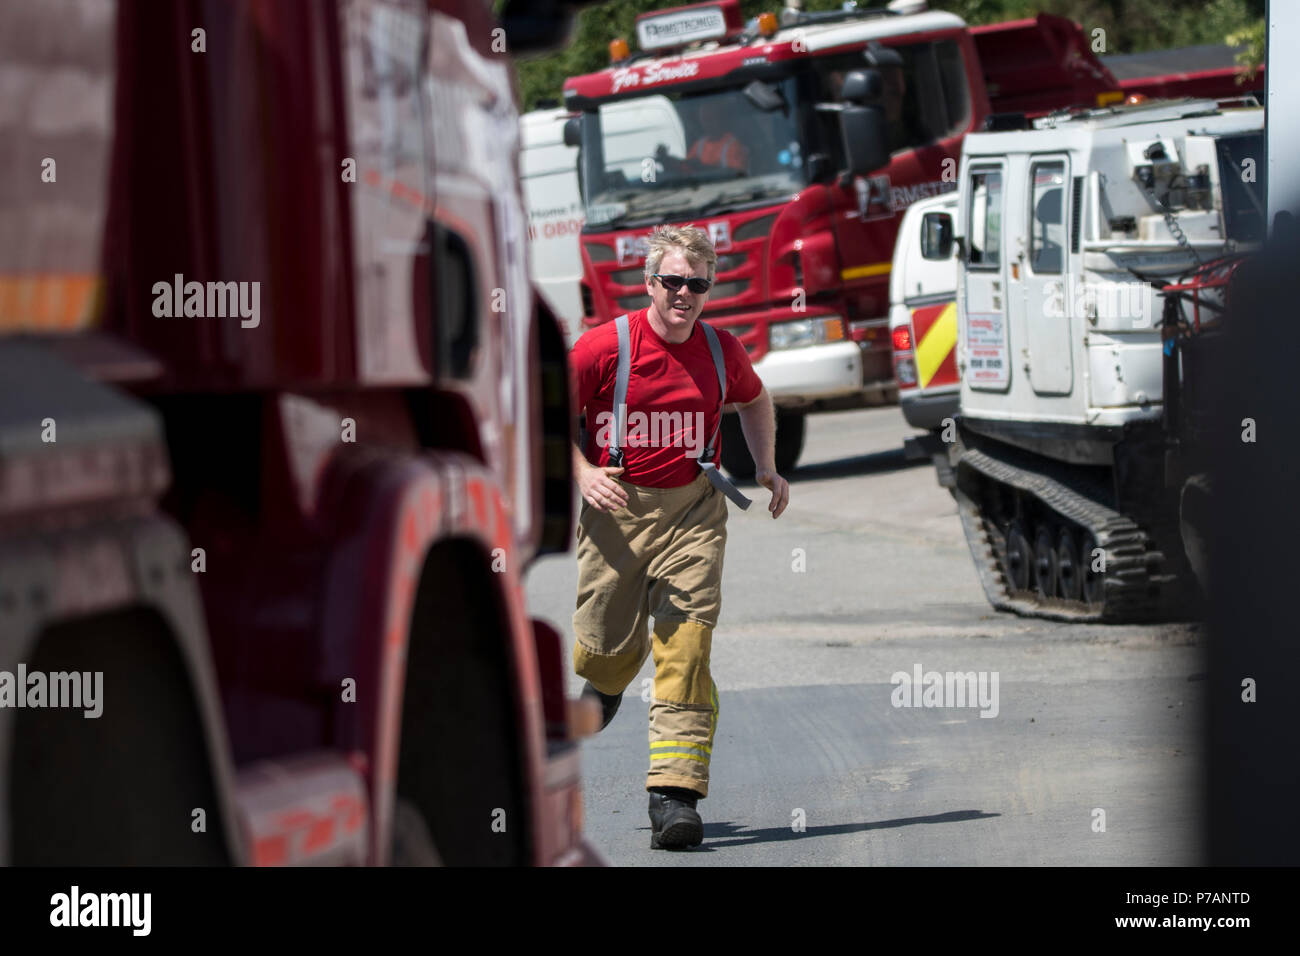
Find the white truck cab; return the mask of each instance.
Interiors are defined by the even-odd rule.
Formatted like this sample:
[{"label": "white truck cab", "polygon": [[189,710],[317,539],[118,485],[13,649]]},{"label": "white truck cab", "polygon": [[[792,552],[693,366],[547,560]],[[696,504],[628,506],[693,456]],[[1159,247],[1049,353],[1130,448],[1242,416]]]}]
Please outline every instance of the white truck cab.
[{"label": "white truck cab", "polygon": [[539,293],[560,322],[567,344],[571,345],[582,332],[581,320],[583,313],[580,289],[582,270],[579,236],[585,216],[577,175],[577,148],[564,145],[563,135],[564,123],[571,114],[562,108],[533,111],[520,117],[521,136],[520,175],[529,222],[529,246],[530,274]]},{"label": "white truck cab", "polygon": [[[578,170],[578,147],[564,144],[564,126],[574,114],[562,108],[536,110],[521,117],[520,174],[529,221],[530,274],[537,289],[559,320],[570,347],[585,330],[581,285],[583,270],[579,237],[586,219]],[[676,111],[666,97],[649,97],[626,103],[612,103],[601,107],[602,119],[609,131],[606,159],[611,167],[623,168],[628,177],[642,176],[643,161],[661,143],[683,155],[686,151],[685,132]]]}]

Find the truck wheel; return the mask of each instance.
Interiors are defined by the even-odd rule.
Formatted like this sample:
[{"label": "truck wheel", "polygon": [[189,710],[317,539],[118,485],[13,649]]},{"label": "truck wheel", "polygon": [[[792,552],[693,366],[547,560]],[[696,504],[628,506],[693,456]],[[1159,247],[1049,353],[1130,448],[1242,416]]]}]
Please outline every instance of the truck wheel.
[{"label": "truck wheel", "polygon": [[1079,560],[1081,572],[1082,592],[1084,602],[1091,609],[1099,608],[1104,600],[1104,571],[1093,571],[1093,553],[1097,548],[1096,538],[1090,533],[1085,532],[1080,541],[1080,551]]},{"label": "truck wheel", "polygon": [[1017,520],[1012,522],[1006,534],[1005,555],[1005,572],[1013,592],[1029,590],[1033,560],[1033,552],[1022,524]]},{"label": "truck wheel", "polygon": [[512,669],[512,642],[508,615],[481,546],[465,538],[440,541],[428,550],[411,614],[399,737],[393,841],[394,862],[424,866],[434,853],[445,866],[515,866],[529,863],[533,847],[528,811],[529,788],[517,718],[520,686]]},{"label": "truck wheel", "polygon": [[1060,532],[1057,545],[1058,585],[1058,594],[1061,598],[1072,601],[1080,601],[1082,592],[1082,574],[1078,561],[1079,555],[1074,536],[1069,528],[1063,527]]},{"label": "truck wheel", "polygon": [[796,412],[777,409],[777,429],[775,451],[775,463],[778,473],[785,474],[793,470],[801,454],[804,442],[806,413]]},{"label": "truck wheel", "polygon": [[1035,588],[1040,598],[1052,598],[1056,596],[1058,584],[1059,567],[1054,538],[1046,523],[1038,527],[1035,537],[1033,564],[1033,577]]},{"label": "truck wheel", "polygon": [[[778,407],[776,414],[775,465],[778,473],[784,475],[793,470],[801,454],[804,442],[806,413],[789,411]],[[720,433],[722,466],[734,477],[744,479],[753,478],[756,472],[756,466],[751,457],[737,414],[724,414]]]}]

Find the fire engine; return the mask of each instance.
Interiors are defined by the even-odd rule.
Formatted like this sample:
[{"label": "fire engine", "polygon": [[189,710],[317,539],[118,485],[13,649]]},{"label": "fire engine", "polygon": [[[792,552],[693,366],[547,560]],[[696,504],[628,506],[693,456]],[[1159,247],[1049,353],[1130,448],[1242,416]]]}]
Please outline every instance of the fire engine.
[{"label": "fire engine", "polygon": [[[589,706],[565,700],[561,637],[525,612],[521,578],[534,556],[567,548],[572,524],[565,349],[557,323],[529,286],[517,161],[518,118],[508,63],[492,46],[501,29],[485,4],[447,0],[192,3],[88,2],[69,8],[34,1],[0,6],[0,32],[11,38],[4,136],[12,159],[0,226],[0,696],[22,673],[21,702],[0,707],[0,864],[549,864],[600,861],[582,837],[577,736],[595,728]],[[103,686],[97,714],[48,706],[46,675],[66,691],[84,674]]]},{"label": "fire engine", "polygon": [[[589,327],[648,304],[643,277],[645,236],[658,223],[693,223],[708,231],[719,254],[717,278],[704,317],[740,338],[778,408],[777,467],[784,471],[798,461],[806,413],[856,407],[897,396],[888,323],[891,262],[900,214],[915,201],[955,191],[962,138],[996,112],[1019,111],[1035,115],[1071,104],[1091,106],[1126,95],[1091,51],[1081,28],[1064,18],[1047,16],[971,29],[958,17],[911,0],[896,0],[887,7],[810,13],[792,6],[743,23],[737,0],[718,0],[641,15],[636,22],[639,53],[615,38],[609,68],[565,81],[564,107],[576,114],[565,129],[566,142],[580,148],[579,168],[587,219],[581,234],[583,322]],[[723,464],[742,476],[754,471],[735,416],[724,417]],[[627,150],[624,124],[610,121],[614,110],[632,102],[644,110],[638,139],[654,141],[651,149]]]}]

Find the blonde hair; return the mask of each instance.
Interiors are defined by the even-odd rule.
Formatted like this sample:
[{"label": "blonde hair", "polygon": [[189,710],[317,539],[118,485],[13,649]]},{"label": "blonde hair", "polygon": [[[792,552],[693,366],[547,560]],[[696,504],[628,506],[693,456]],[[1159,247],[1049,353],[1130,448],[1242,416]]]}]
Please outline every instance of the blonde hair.
[{"label": "blonde hair", "polygon": [[675,250],[683,254],[693,266],[703,265],[707,268],[709,280],[715,279],[717,256],[706,232],[692,225],[678,226],[663,225],[655,228],[649,239],[645,270],[645,278],[648,283],[651,276],[658,272],[664,256],[670,251]]}]

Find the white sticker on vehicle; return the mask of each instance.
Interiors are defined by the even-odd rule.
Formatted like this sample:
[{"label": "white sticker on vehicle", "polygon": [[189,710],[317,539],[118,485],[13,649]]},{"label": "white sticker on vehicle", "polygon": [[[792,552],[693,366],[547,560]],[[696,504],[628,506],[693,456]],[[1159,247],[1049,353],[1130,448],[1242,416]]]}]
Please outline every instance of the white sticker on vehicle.
[{"label": "white sticker on vehicle", "polygon": [[968,313],[966,350],[968,366],[964,374],[973,387],[1005,387],[1009,379],[1008,348],[1004,315],[997,313]]},{"label": "white sticker on vehicle", "polygon": [[730,223],[724,220],[708,223],[708,234],[715,251],[720,252],[730,251],[731,247]]}]

